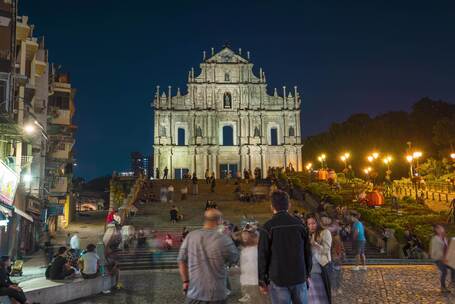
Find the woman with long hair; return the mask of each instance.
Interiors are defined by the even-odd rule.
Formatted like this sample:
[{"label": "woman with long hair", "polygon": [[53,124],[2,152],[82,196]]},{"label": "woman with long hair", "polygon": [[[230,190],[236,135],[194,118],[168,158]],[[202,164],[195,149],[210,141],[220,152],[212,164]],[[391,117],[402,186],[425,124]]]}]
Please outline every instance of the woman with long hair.
[{"label": "woman with long hair", "polygon": [[331,289],[329,273],[329,269],[331,261],[331,249],[332,239],[330,231],[329,231],[321,226],[319,217],[315,214],[309,214],[306,218],[307,226],[309,230],[312,253],[312,266],[311,275],[309,281],[309,303],[314,304],[331,304]]},{"label": "woman with long hair", "polygon": [[444,228],[441,224],[437,224],[433,226],[434,234],[431,240],[430,245],[430,253],[431,257],[435,262],[440,272],[440,287],[442,293],[450,293],[446,286],[446,280],[447,274],[450,269],[451,273],[451,280],[452,284],[455,284],[455,270],[448,266],[447,256],[449,245],[448,239]]}]

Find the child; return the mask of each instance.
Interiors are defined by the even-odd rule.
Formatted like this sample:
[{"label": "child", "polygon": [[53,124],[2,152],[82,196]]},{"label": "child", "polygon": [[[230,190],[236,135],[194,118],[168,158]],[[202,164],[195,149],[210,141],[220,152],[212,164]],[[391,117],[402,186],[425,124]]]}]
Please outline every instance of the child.
[{"label": "child", "polygon": [[244,303],[248,303],[261,304],[270,303],[267,296],[262,295],[259,290],[258,281],[258,235],[254,228],[250,228],[247,230],[243,230],[241,234],[241,242],[240,265],[240,281],[243,297],[239,299],[239,302]]},{"label": "child", "polygon": [[331,280],[332,288],[332,294],[334,295],[342,293],[341,289],[342,271],[342,264],[344,260],[345,256],[345,250],[341,238],[339,234],[332,235],[332,264],[333,270],[331,274],[332,276]]}]

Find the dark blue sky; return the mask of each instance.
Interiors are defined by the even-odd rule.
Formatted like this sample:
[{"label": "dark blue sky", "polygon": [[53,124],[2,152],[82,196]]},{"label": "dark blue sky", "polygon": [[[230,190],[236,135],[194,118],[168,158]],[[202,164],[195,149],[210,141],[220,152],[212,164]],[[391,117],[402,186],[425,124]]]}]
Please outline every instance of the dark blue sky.
[{"label": "dark blue sky", "polygon": [[89,178],[129,168],[129,153],[135,150],[150,154],[152,142],[152,112],[150,105],[156,85],[186,88],[187,71],[193,66],[197,68],[202,58],[202,50],[218,49],[228,40],[233,49],[250,50],[257,69],[263,66],[270,88],[297,85],[303,95],[303,135],[310,135],[324,130],[334,121],[341,121],[357,111],[375,114],[391,110],[408,110],[413,103],[423,96],[454,102],[455,95],[455,1],[190,1],[144,1],[87,0],[73,1],[49,0],[22,0],[20,13],[29,16],[38,35],[45,35],[51,61],[61,64],[71,74],[73,86],[77,88],[76,102],[77,112],[75,120],[79,127],[77,135],[76,154],[78,161],[77,175]]}]

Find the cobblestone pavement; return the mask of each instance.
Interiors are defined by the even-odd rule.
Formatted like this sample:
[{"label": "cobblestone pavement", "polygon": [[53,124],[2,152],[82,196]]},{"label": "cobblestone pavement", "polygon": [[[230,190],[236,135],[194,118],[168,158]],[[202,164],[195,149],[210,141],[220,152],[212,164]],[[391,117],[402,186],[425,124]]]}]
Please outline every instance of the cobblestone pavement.
[{"label": "cobblestone pavement", "polygon": [[[452,288],[452,294],[445,296],[439,292],[438,283],[438,274],[435,266],[372,266],[366,271],[353,272],[351,267],[345,267],[343,275],[343,294],[335,297],[333,302],[337,304],[351,304],[355,303],[370,304],[394,304],[403,303],[424,304],[455,303],[455,288]],[[183,303],[183,297],[180,291],[181,287],[178,272],[174,271],[146,271],[142,272],[131,272],[123,274],[122,279],[125,285],[125,289],[108,295],[102,295],[70,303],[75,304],[92,304],[97,303],[101,304],[114,303],[122,304],[126,303],[133,304],[152,303],[166,304]],[[228,303],[238,303],[240,296],[238,274],[232,272],[231,281],[233,292]]]}]

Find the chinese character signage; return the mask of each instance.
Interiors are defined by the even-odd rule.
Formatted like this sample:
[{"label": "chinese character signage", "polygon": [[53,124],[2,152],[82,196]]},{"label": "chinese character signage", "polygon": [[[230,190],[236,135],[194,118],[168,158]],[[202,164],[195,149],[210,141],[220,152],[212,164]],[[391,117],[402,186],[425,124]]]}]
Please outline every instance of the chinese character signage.
[{"label": "chinese character signage", "polygon": [[11,205],[13,204],[15,194],[19,180],[18,175],[11,169],[7,165],[0,161],[0,200],[5,203]]}]

